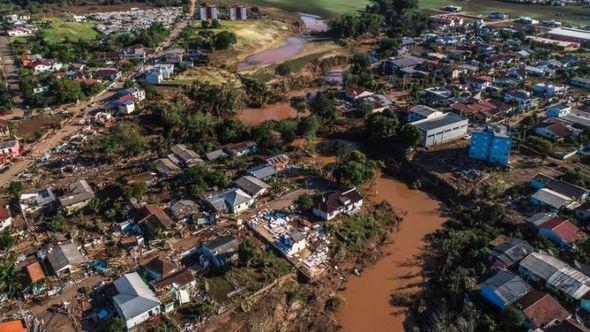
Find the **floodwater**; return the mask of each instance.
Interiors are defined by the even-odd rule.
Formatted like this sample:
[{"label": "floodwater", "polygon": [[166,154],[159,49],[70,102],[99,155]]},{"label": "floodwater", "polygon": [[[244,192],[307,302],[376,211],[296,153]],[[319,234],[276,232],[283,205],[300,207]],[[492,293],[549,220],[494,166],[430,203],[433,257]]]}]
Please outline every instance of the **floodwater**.
[{"label": "floodwater", "polygon": [[382,247],[383,256],[376,263],[362,271],[360,277],[351,275],[345,284],[346,289],[340,293],[346,298],[345,304],[338,314],[339,322],[345,331],[403,331],[406,321],[405,308],[395,307],[390,304],[391,295],[397,293],[405,294],[418,292],[422,279],[420,275],[423,262],[419,259],[424,243],[425,236],[441,228],[444,220],[439,213],[440,203],[421,191],[410,189],[402,182],[386,177],[380,177],[371,190],[372,198],[377,202],[385,200],[391,204],[404,218],[400,229],[392,235],[391,241]]},{"label": "floodwater", "polygon": [[[278,103],[266,105],[261,108],[251,108],[251,107],[242,109],[238,115],[239,120],[250,125],[258,125],[266,121],[273,120],[283,120],[297,118],[297,111],[290,104],[290,100],[286,100]],[[317,88],[309,88],[305,89],[291,91],[285,95],[289,98],[299,96],[307,96],[315,94],[318,90]],[[308,113],[302,113],[298,116],[303,117],[308,116]]]},{"label": "floodwater", "polygon": [[[293,57],[303,51],[306,38],[302,36],[289,36],[281,46],[271,49],[259,52],[249,56],[242,62],[238,64],[238,71],[243,70],[260,65],[270,65],[283,62]],[[327,31],[328,27],[325,21],[321,19],[321,17],[309,14],[299,13],[300,18],[304,24],[304,34]]]}]

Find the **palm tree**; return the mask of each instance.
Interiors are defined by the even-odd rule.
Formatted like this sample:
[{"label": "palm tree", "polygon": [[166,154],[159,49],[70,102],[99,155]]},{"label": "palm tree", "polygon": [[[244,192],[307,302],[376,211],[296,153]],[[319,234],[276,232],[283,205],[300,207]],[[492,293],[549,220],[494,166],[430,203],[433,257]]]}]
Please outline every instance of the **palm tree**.
[{"label": "palm tree", "polygon": [[22,282],[23,278],[22,271],[17,269],[15,265],[7,262],[0,262],[0,293],[6,293],[10,298],[14,297],[22,290],[23,286]]}]

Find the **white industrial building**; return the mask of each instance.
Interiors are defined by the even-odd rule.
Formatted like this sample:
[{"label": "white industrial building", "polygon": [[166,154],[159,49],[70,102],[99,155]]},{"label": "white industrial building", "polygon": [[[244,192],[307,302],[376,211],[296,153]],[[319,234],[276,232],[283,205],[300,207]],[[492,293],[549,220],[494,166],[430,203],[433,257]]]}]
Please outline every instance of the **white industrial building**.
[{"label": "white industrial building", "polygon": [[468,119],[453,113],[446,113],[443,115],[438,117],[425,119],[413,122],[411,124],[422,131],[423,135],[423,138],[419,145],[426,147],[444,143],[462,138],[466,135],[469,122]]}]

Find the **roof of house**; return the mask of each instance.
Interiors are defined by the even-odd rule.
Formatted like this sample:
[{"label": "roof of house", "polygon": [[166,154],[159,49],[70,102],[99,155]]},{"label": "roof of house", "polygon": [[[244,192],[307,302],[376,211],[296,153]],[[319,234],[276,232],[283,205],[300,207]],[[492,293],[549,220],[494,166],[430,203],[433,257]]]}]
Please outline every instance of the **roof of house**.
[{"label": "roof of house", "polygon": [[157,228],[167,229],[173,225],[173,220],[165,213],[163,209],[156,205],[150,204],[145,204],[144,208],[147,214],[140,222],[144,222],[152,225]]},{"label": "roof of house", "polygon": [[542,327],[554,321],[560,321],[568,318],[571,314],[564,308],[560,304],[553,296],[538,290],[532,290],[516,302],[516,304],[523,312],[529,320],[533,321],[536,326]]},{"label": "roof of house", "polygon": [[217,256],[222,255],[230,255],[230,256],[238,250],[240,244],[239,240],[232,236],[222,236],[224,237],[219,237],[203,245],[206,248],[210,250],[213,254]]},{"label": "roof of house", "polygon": [[180,168],[175,164],[168,158],[161,158],[155,161],[157,171],[162,174],[164,175],[168,175],[180,171]]},{"label": "roof of house", "polygon": [[242,176],[235,181],[236,186],[237,186],[246,192],[251,195],[256,195],[262,191],[266,189],[270,188],[270,186],[261,180],[255,177],[251,176]]},{"label": "roof of house", "polygon": [[0,322],[0,332],[27,332],[29,331],[25,326],[23,321],[21,320],[14,320],[10,321]]},{"label": "roof of house", "polygon": [[230,144],[226,146],[227,150],[231,152],[232,153],[239,153],[256,146],[256,143],[252,141],[244,141],[246,142],[242,142]]},{"label": "roof of house", "polygon": [[193,273],[188,268],[184,268],[165,277],[157,281],[152,281],[152,286],[156,292],[162,291],[170,286],[177,286],[181,287],[195,280]]},{"label": "roof of house", "polygon": [[159,300],[141,278],[137,272],[124,274],[124,275],[115,280],[114,285],[119,293],[113,297],[114,303],[120,310],[125,319],[130,320],[138,316],[156,308],[162,303]]},{"label": "roof of house", "polygon": [[171,205],[169,209],[171,214],[174,218],[179,219],[184,218],[188,214],[197,213],[199,210],[197,203],[191,200],[184,199],[178,201]]},{"label": "roof of house", "polygon": [[186,145],[182,144],[178,144],[171,147],[171,151],[179,158],[185,163],[187,164],[192,162],[201,160],[201,159],[198,154],[194,151],[186,147]]},{"label": "roof of house", "polygon": [[560,269],[547,280],[547,284],[577,300],[581,298],[590,291],[590,278],[581,272],[571,267],[567,266]]},{"label": "roof of house", "polygon": [[538,227],[538,226],[551,219],[555,216],[554,214],[542,213],[537,213],[527,218],[526,221],[527,222],[533,225]]},{"label": "roof of house", "polygon": [[178,268],[174,264],[164,257],[159,256],[151,260],[142,267],[156,273],[162,276],[167,276],[173,272]]},{"label": "roof of house", "polygon": [[420,115],[426,118],[432,114],[439,112],[441,112],[431,107],[424,105],[416,105],[410,109],[410,112]]},{"label": "roof of house", "polygon": [[560,269],[567,267],[567,263],[564,262],[555,257],[544,252],[532,252],[520,262],[519,266],[526,269],[539,277],[544,280],[548,280],[552,275]]},{"label": "roof of house", "polygon": [[480,286],[481,289],[487,288],[491,289],[504,303],[511,304],[520,298],[532,289],[530,285],[517,275],[507,271],[501,270],[495,275],[483,282]]},{"label": "roof of house", "polygon": [[537,191],[532,197],[536,200],[550,206],[558,209],[570,202],[571,198],[554,191],[547,188],[542,188]]},{"label": "roof of house", "polygon": [[212,161],[219,158],[223,158],[228,156],[228,154],[221,149],[220,149],[205,153],[207,160]]},{"label": "roof of house", "polygon": [[30,283],[32,284],[42,280],[46,277],[39,262],[35,261],[25,266],[24,265],[23,269]]},{"label": "roof of house", "polygon": [[573,198],[571,199],[579,200],[583,196],[588,194],[589,190],[585,188],[572,184],[562,180],[559,180],[541,173],[537,173],[532,180],[542,183],[545,187],[561,194]]},{"label": "roof of house", "polygon": [[533,251],[533,247],[525,241],[521,239],[515,238],[509,238],[508,240],[494,247],[491,252],[490,255],[503,262],[506,266],[510,266],[515,263],[522,259]]},{"label": "roof of house", "polygon": [[11,213],[7,206],[4,205],[0,205],[0,220],[2,220],[6,219],[11,218]]},{"label": "roof of house", "polygon": [[259,179],[266,179],[278,173],[277,172],[276,170],[273,166],[265,164],[261,164],[257,166],[247,170],[247,173],[250,174]]},{"label": "roof of house", "polygon": [[324,193],[317,198],[315,205],[315,209],[329,214],[335,211],[343,205],[343,201],[350,201],[351,205],[362,200],[362,197],[358,191],[354,188],[349,188],[336,191]]},{"label": "roof of house", "polygon": [[86,180],[79,180],[74,182],[68,186],[68,192],[63,196],[59,198],[61,206],[65,207],[89,200],[95,197],[95,195],[92,189]]},{"label": "roof of house", "polygon": [[86,261],[86,260],[79,251],[77,247],[74,243],[64,243],[62,244],[56,245],[50,248],[47,255],[47,258],[54,272],[57,272],[69,266],[70,265],[79,264]]},{"label": "roof of house", "polygon": [[552,218],[539,225],[539,227],[545,229],[553,231],[557,235],[566,243],[574,243],[580,238],[581,234],[580,229],[570,222],[570,221],[558,218]]},{"label": "roof of house", "polygon": [[561,123],[552,123],[542,128],[552,132],[556,137],[560,138],[564,138],[569,136],[573,132],[567,127]]},{"label": "roof of house", "polygon": [[223,193],[223,196],[226,202],[229,206],[234,207],[252,200],[252,197],[250,196],[242,190],[240,189],[232,189]]}]

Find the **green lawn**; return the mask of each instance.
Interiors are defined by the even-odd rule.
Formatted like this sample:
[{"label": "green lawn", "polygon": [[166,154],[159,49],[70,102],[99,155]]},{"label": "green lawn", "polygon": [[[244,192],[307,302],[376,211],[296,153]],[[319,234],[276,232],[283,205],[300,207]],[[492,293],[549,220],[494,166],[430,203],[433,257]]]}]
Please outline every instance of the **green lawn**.
[{"label": "green lawn", "polygon": [[289,11],[305,13],[317,15],[327,18],[332,18],[344,13],[357,11],[364,8],[371,1],[367,0],[247,0],[244,2],[254,5],[275,7]]},{"label": "green lawn", "polygon": [[57,19],[48,20],[52,27],[43,30],[43,36],[46,41],[51,44],[57,44],[66,40],[75,41],[89,41],[95,39],[98,33],[94,28],[94,23],[86,23],[68,22]]},{"label": "green lawn", "polygon": [[506,2],[494,0],[451,1],[441,0],[419,0],[419,6],[423,9],[439,9],[445,5],[454,4],[460,6],[465,10],[479,14],[487,14],[493,11],[499,11],[504,12],[515,18],[521,16],[529,16],[538,19],[555,19],[567,24],[577,25],[582,27],[590,24],[590,7],[586,5],[571,5],[560,7],[541,5],[532,5]]}]

